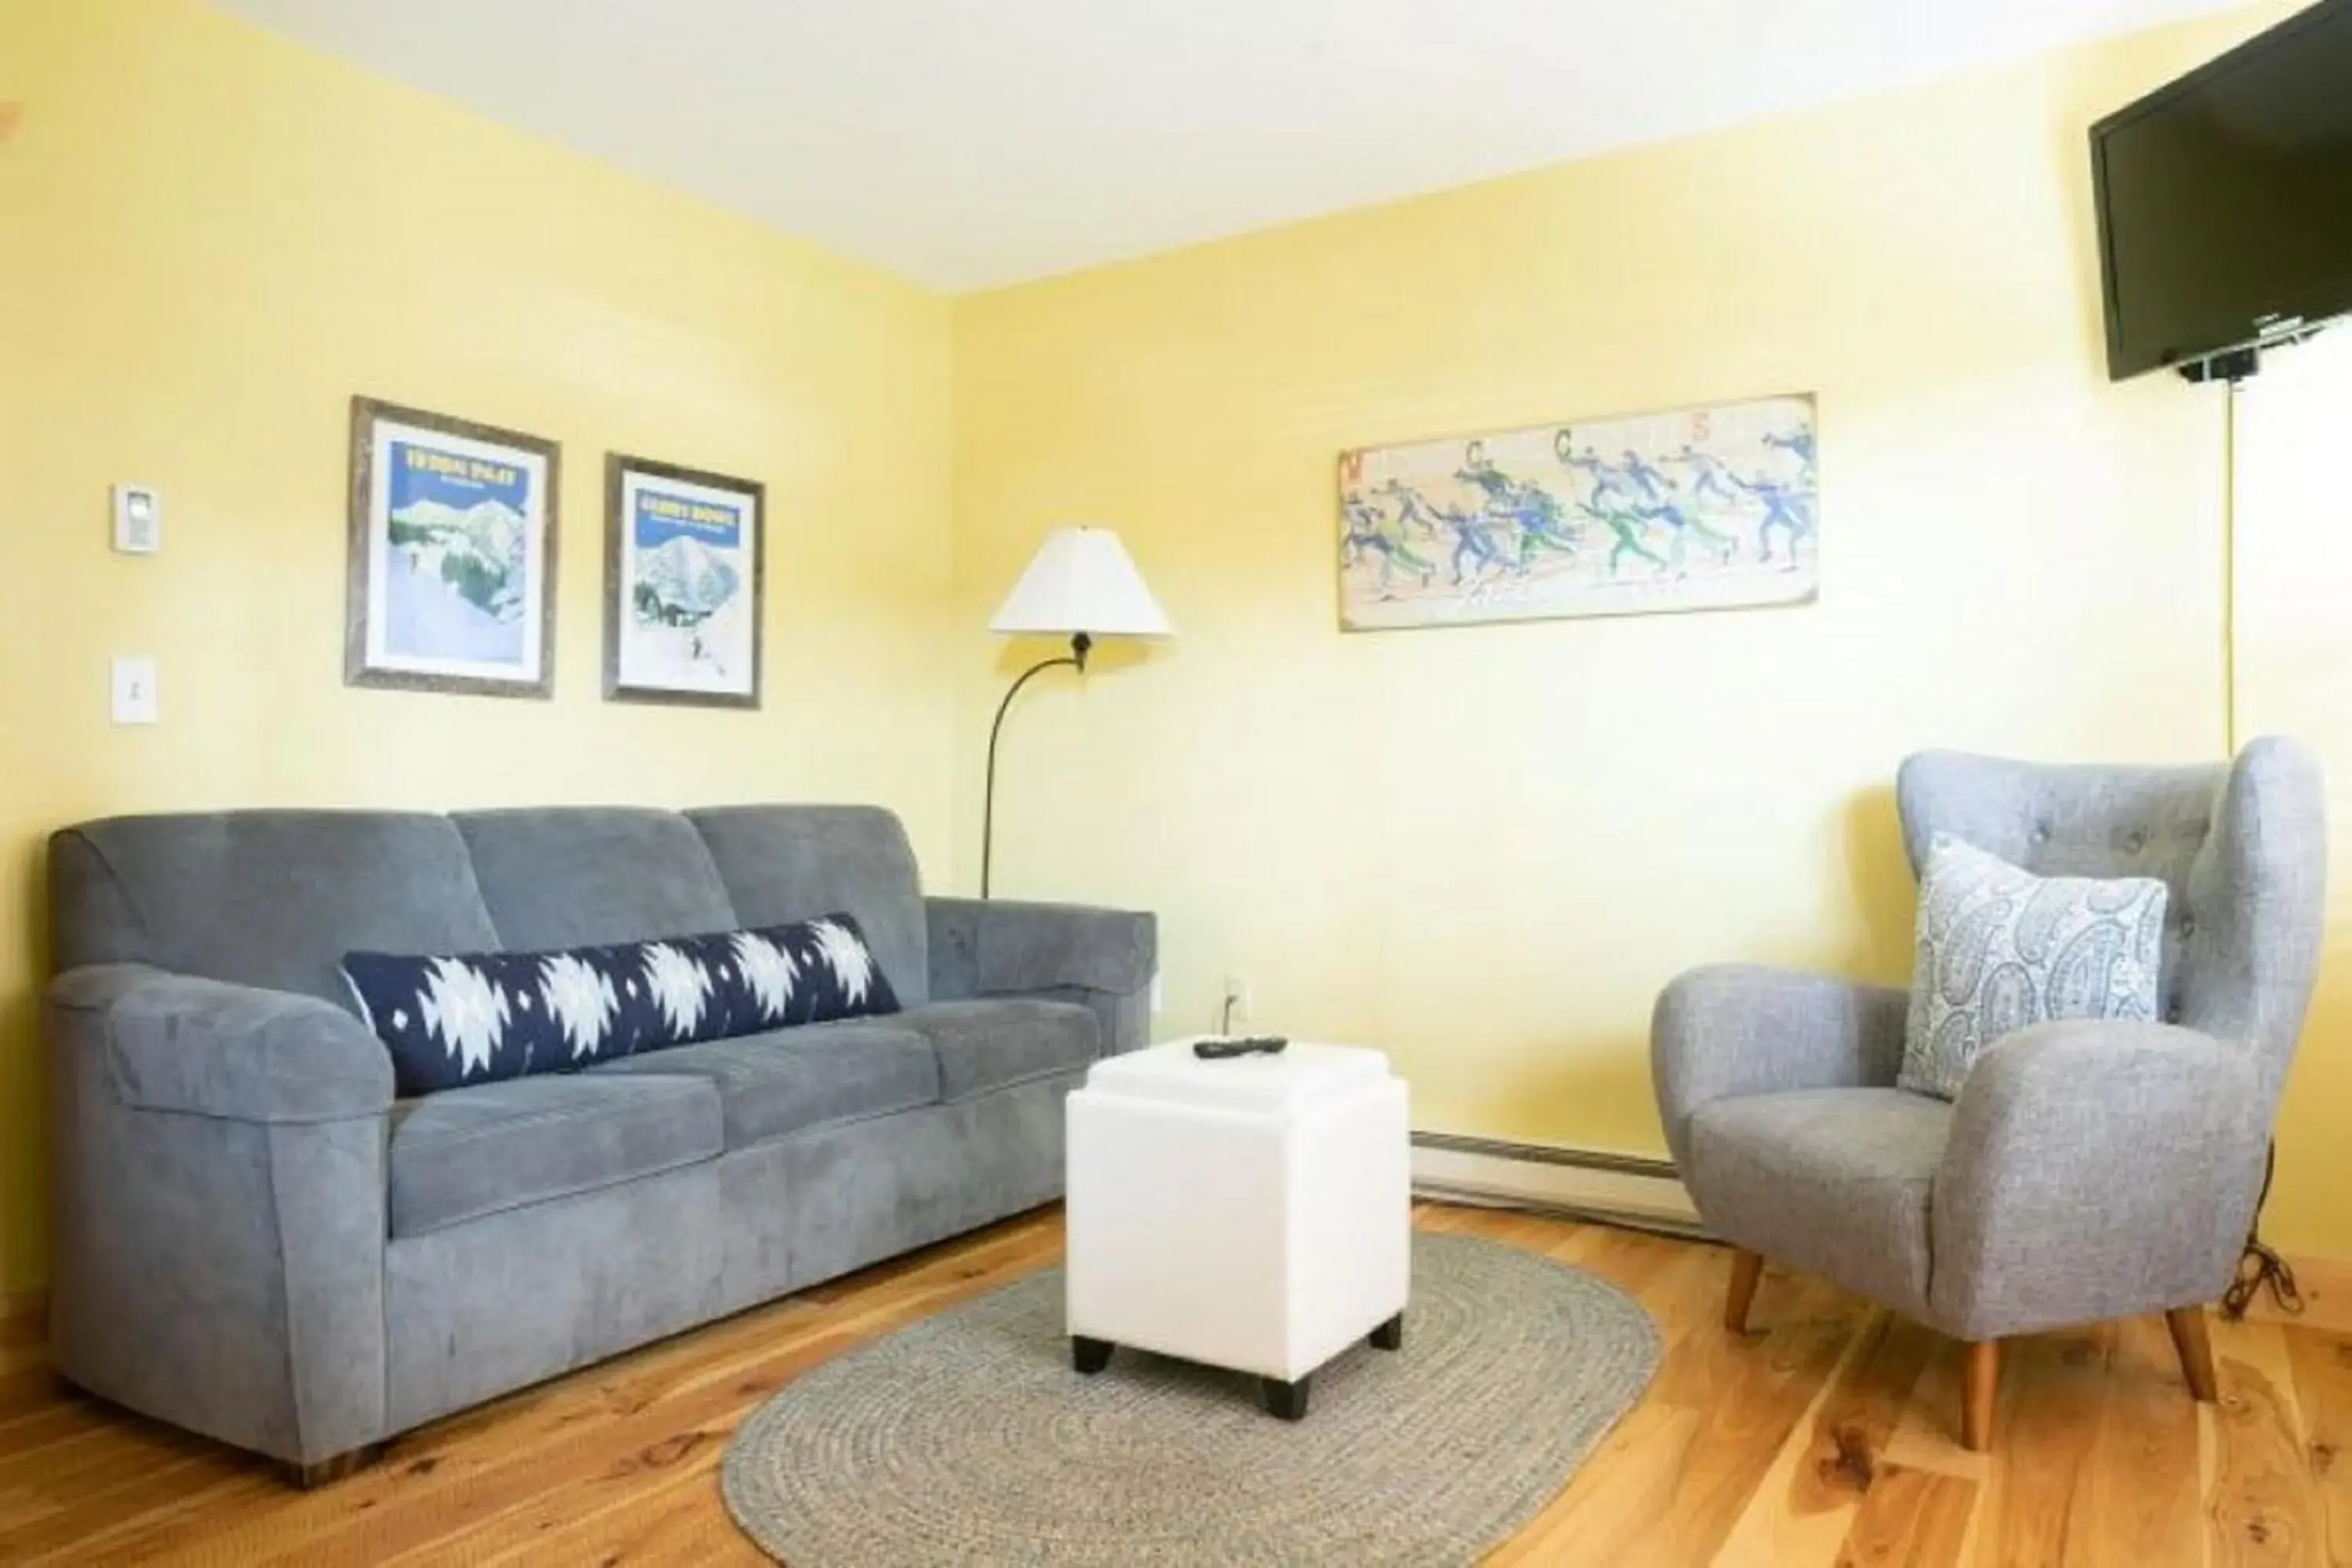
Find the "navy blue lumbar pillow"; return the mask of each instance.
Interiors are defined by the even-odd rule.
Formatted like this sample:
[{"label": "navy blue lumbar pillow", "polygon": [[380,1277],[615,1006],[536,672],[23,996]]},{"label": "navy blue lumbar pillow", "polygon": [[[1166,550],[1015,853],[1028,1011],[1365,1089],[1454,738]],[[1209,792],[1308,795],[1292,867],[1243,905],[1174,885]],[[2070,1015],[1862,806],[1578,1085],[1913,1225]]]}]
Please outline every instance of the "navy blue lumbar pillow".
[{"label": "navy blue lumbar pillow", "polygon": [[818,920],[734,931],[541,952],[413,956],[356,952],[345,956],[341,969],[362,1016],[391,1052],[398,1091],[404,1096],[539,1073],[572,1070],[643,1051],[789,1026],[898,1011],[899,1004],[854,917],[839,912]]}]

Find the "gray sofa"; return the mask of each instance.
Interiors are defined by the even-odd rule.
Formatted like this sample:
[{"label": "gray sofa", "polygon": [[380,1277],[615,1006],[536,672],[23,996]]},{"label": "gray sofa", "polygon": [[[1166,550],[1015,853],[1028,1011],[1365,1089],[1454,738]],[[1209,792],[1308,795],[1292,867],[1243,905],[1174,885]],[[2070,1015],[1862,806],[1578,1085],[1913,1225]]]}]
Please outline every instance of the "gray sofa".
[{"label": "gray sofa", "polygon": [[[865,807],[757,806],[692,812],[561,808],[459,815],[267,811],[117,818],[62,830],[49,844],[55,966],[45,1018],[53,1099],[53,1352],[63,1375],[101,1397],[320,1476],[394,1433],[655,1339],[1052,1200],[1062,1190],[1063,1099],[1095,1058],[1144,1042],[1156,937],[1150,914],[922,897],[909,845],[894,816]],[[395,1100],[389,1055],[356,1016],[337,969],[343,952],[532,950],[771,924],[845,910],[856,917],[906,1012],[652,1052],[595,1068]]]}]

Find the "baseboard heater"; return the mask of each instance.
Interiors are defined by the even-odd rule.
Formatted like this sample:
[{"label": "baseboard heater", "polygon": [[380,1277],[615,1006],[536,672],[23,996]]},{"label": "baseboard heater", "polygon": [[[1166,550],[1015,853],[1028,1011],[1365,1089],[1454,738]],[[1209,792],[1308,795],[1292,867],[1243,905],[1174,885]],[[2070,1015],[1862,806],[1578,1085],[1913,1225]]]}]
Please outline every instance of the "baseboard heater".
[{"label": "baseboard heater", "polygon": [[1412,1173],[1415,1194],[1436,1200],[1527,1210],[1678,1236],[1706,1237],[1707,1234],[1672,1162],[1626,1154],[1431,1131],[1412,1134]]}]

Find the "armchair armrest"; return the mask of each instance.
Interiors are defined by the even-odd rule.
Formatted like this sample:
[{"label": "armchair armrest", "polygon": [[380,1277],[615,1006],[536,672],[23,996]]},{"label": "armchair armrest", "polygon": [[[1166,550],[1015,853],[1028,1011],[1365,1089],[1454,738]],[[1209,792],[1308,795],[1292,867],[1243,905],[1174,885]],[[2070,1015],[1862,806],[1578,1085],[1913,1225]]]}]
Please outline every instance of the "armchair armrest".
[{"label": "armchair armrest", "polygon": [[310,1123],[373,1117],[387,1113],[394,1098],[394,1073],[386,1049],[357,1017],[315,997],[243,986],[127,963],[94,965],[70,971],[55,980],[49,995],[68,1041],[103,1054],[103,1080],[121,1103],[133,1109],[180,1112],[259,1123]]},{"label": "armchair armrest", "polygon": [[1892,1086],[1899,1070],[1908,996],[1899,990],[1754,964],[1720,964],[1694,969],[1675,978],[1658,997],[1652,1019],[1652,1063],[1657,1104],[1676,1164],[1688,1170],[1687,1125],[1691,1113],[1710,1101],[1726,1098],[1808,1089]]},{"label": "armchair armrest", "polygon": [[1956,1104],[1942,1164],[1932,1186],[1933,1302],[1941,1328],[1973,1340],[2211,1301],[2225,1289],[2252,1212],[2265,1150],[2265,1114],[2259,1064],[2250,1047],[2170,1025],[2079,1019],[2037,1025],[2000,1039],[1978,1057]]},{"label": "armchair armrest", "polygon": [[1105,1055],[1133,1049],[1145,1043],[1150,1017],[1149,994],[1157,967],[1156,917],[1149,912],[1027,901],[934,898],[926,900],[931,998],[941,1001],[995,996],[1042,995],[1082,1002],[1097,1014]]}]

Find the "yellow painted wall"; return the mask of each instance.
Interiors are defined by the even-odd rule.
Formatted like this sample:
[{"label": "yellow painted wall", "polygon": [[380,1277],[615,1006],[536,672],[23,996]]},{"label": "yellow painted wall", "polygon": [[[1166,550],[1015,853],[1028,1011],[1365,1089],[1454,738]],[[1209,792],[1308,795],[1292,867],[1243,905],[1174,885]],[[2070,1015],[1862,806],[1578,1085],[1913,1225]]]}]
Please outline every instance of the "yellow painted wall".
[{"label": "yellow painted wall", "polygon": [[[2160,376],[2111,386],[2103,365],[2084,129],[2091,121],[2274,17],[2268,7],[1734,132],[1562,167],[959,301],[956,317],[957,585],[963,625],[978,628],[1047,525],[1086,518],[1119,530],[1179,627],[1174,644],[1033,688],[1007,733],[996,863],[1001,893],[1142,902],[1161,911],[1171,1032],[1209,1024],[1226,975],[1247,980],[1260,1025],[1386,1047],[1412,1079],[1418,1126],[1649,1153],[1661,1151],[1645,1058],[1651,1001],[1677,970],[1711,959],[1770,961],[1905,980],[1913,903],[1888,786],[1906,752],[1938,745],[2054,759],[2206,760],[2223,750],[2223,396]],[[1795,390],[1819,393],[1823,588],[1813,607],[1343,636],[1336,629],[1334,458],[1342,448]],[[995,693],[1034,647],[970,635],[960,668],[958,780],[974,778]],[[2352,1227],[2301,1193],[2288,1242],[2352,1254]],[[2297,1114],[2294,1138],[2326,1137],[2322,1116]]]},{"label": "yellow painted wall", "polygon": [[[1033,687],[1008,735],[997,864],[1001,892],[1136,902],[1162,911],[1170,1033],[1206,1025],[1228,974],[1247,981],[1261,1024],[1387,1045],[1414,1079],[1422,1126],[1655,1152],[1643,1036],[1655,987],[1688,963],[1744,956],[1900,978],[1911,908],[1885,784],[1904,752],[1936,743],[2056,757],[2206,758],[2224,744],[2222,407],[2219,395],[2101,375],[2082,130],[2089,119],[2275,16],[2277,5],[1738,132],[1553,170],[950,304],[177,0],[0,0],[0,101],[26,107],[0,159],[0,831],[16,891],[0,903],[0,1294],[41,1278],[38,852],[50,826],[102,811],[300,803],[441,805],[543,800],[880,799],[903,812],[937,883],[976,879],[979,761],[1000,684],[1042,647],[992,643],[977,630],[1047,525],[1087,518],[1118,528],[1180,625],[1178,642]],[[1346,637],[1336,632],[1331,464],[1345,447],[1797,389],[1822,395],[1824,595],[1803,609]],[[355,390],[538,432],[565,445],[557,700],[548,704],[352,691],[340,684],[344,419]],[[770,707],[758,716],[617,708],[599,702],[601,455],[610,446],[762,477],[771,487]],[[2352,580],[2324,494],[2301,479],[2259,519],[2241,495],[2237,696],[2241,731],[2286,727],[2320,740],[2352,793],[2339,580]],[[2275,1231],[2288,1246],[2352,1257],[2339,1128],[2352,1080],[2325,1044],[2352,1021],[2352,938],[2341,932],[2287,1110]],[[121,478],[163,489],[166,553],[129,562],[105,547],[105,485]],[[117,650],[161,658],[165,723],[147,732],[105,723],[105,658]]]},{"label": "yellow painted wall", "polygon": [[[0,838],[10,890],[0,901],[0,1293],[31,1287],[43,1276],[41,1076],[35,1042],[42,836],[54,826],[106,811],[286,804],[427,806],[556,801],[876,800],[899,809],[930,865],[948,866],[950,311],[947,301],[177,0],[6,0],[0,4],[0,103],[22,102],[23,121],[0,152]],[[551,703],[349,690],[341,684],[346,418],[359,391],[557,438],[564,462],[555,698]],[[766,708],[755,715],[608,705],[600,700],[602,457],[611,447],[763,479],[771,502]],[[142,562],[107,548],[107,485],[114,479],[155,483],[165,497],[165,552]],[[154,731],[112,730],[104,712],[110,652],[157,655],[164,722]]]},{"label": "yellow painted wall", "polygon": [[2317,749],[2328,781],[2331,826],[2330,906],[2321,982],[2279,1114],[2280,1164],[2270,1226],[2287,1247],[2352,1258],[2352,493],[2345,486],[2343,455],[2352,429],[2352,326],[2339,326],[2305,345],[2271,356],[2263,375],[2246,384],[2236,411],[2234,550],[2236,723],[2242,735],[2273,731],[2294,734]]}]

